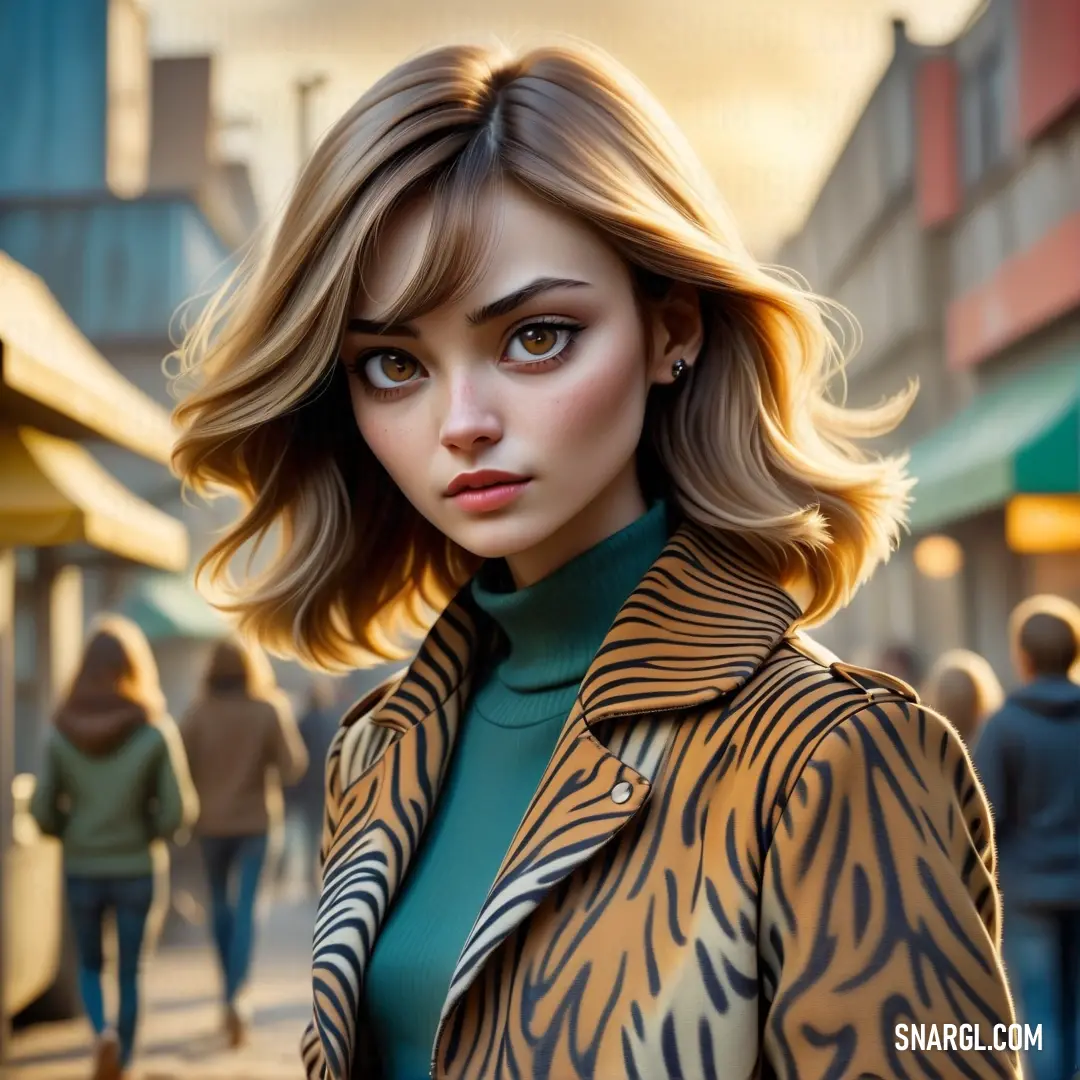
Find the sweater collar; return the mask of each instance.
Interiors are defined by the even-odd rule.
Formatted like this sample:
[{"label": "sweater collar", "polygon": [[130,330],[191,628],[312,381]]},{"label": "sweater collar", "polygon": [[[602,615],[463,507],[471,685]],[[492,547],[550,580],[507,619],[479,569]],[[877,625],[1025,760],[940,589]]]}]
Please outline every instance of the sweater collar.
[{"label": "sweater collar", "polygon": [[471,583],[472,598],[501,630],[507,647],[494,673],[495,680],[514,692],[534,692],[579,684],[623,603],[646,574],[669,538],[666,505],[661,501],[635,521],[573,559],[536,584],[515,590],[504,559],[487,562]]},{"label": "sweater collar", "polygon": [[[625,712],[677,710],[699,706],[742,687],[801,618],[800,604],[721,533],[683,520],[620,610],[590,663],[578,694],[588,724]],[[345,724],[370,711],[372,724],[403,733],[437,712],[456,693],[464,677],[491,654],[491,622],[474,600],[471,587],[466,585],[448,605],[427,636],[415,659],[400,675],[349,711]]]}]

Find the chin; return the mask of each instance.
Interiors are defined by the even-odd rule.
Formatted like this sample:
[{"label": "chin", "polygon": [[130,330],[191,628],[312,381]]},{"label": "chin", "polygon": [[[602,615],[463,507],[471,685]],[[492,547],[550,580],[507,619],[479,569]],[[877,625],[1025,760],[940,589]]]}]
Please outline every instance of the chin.
[{"label": "chin", "polygon": [[479,516],[472,522],[455,522],[453,526],[442,530],[456,543],[478,557],[486,559],[506,558],[525,552],[541,544],[556,531],[556,526],[540,522],[527,520],[524,515],[509,513],[501,517],[494,515]]}]

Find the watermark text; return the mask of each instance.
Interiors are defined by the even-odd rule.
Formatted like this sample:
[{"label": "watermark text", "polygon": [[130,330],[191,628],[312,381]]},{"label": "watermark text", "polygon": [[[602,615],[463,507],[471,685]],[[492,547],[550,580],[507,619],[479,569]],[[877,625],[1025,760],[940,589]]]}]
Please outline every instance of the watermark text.
[{"label": "watermark text", "polygon": [[985,1027],[978,1024],[946,1024],[897,1024],[894,1029],[894,1046],[897,1051],[1007,1051],[1022,1052],[1042,1049],[1042,1025],[1000,1024]]}]

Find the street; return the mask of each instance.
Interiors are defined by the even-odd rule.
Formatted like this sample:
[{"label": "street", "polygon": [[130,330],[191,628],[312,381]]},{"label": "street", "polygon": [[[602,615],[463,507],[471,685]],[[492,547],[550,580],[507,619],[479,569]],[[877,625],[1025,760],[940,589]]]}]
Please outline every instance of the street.
[{"label": "street", "polygon": [[[303,1076],[298,1053],[299,1038],[309,1015],[310,987],[309,964],[313,901],[281,900],[268,910],[261,926],[248,1001],[254,1013],[248,1045],[238,1051],[227,1050],[222,1033],[216,962],[208,942],[192,929],[187,940],[161,946],[145,965],[143,981],[143,1010],[133,1075],[142,1080],[300,1080]],[[12,1058],[0,1071],[3,1080],[85,1080],[90,1066],[91,1035],[84,1019],[34,1027],[15,1032]]]}]

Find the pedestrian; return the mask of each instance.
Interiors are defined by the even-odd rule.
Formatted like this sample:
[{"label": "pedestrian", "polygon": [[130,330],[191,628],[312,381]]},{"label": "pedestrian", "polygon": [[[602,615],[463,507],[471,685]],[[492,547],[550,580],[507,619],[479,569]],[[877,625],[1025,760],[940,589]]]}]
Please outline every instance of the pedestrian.
[{"label": "pedestrian", "polygon": [[918,652],[912,645],[897,641],[885,646],[874,666],[896,677],[913,686],[917,686],[922,682],[923,666]]},{"label": "pedestrian", "polygon": [[1023,1022],[1042,1025],[1042,1048],[1031,1056],[1030,1073],[1034,1080],[1055,1080],[1073,1075],[1080,1066],[1080,751],[1080,686],[1072,678],[1080,652],[1080,607],[1056,596],[1035,596],[1020,604],[1011,617],[1009,629],[1014,668],[1021,684],[986,723],[973,752],[975,763],[993,811],[999,852],[1000,879],[1004,908],[1003,940],[1006,964]]},{"label": "pedestrian", "polygon": [[230,637],[214,644],[200,694],[183,717],[180,728],[201,807],[196,829],[202,848],[210,897],[213,936],[223,977],[224,1025],[229,1044],[237,1048],[245,1042],[247,1021],[241,999],[250,972],[255,930],[255,907],[272,831],[282,828],[282,786],[297,782],[307,769],[307,756],[286,698],[276,686],[272,668],[261,650]]},{"label": "pedestrian", "polygon": [[[139,1013],[139,970],[146,926],[153,902],[155,861],[164,857],[164,842],[192,823],[198,808],[175,726],[167,714],[154,658],[144,635],[135,624],[117,615],[104,615],[95,622],[73,682],[55,714],[30,808],[42,831],[62,841],[67,898],[78,953],[78,982],[87,1015],[96,1036],[94,1080],[111,1080],[126,1075],[133,1053]],[[102,982],[104,919],[110,914],[115,918],[119,1007],[115,1028],[106,1022]]]},{"label": "pedestrian", "polygon": [[314,680],[311,685],[306,706],[298,724],[310,764],[302,780],[289,791],[286,804],[288,810],[290,801],[298,830],[306,883],[317,892],[320,884],[319,855],[325,807],[324,768],[334,736],[337,732],[340,716],[333,708],[334,697],[332,685],[324,680]]},{"label": "pedestrian", "polygon": [[272,648],[329,668],[417,654],[401,674],[348,711],[328,764],[326,859],[313,951],[313,1023],[303,1045],[309,1077],[551,1077],[560,1080],[775,1076],[1018,1076],[1015,1053],[934,1048],[905,1066],[894,1045],[896,1024],[1010,1024],[1013,1012],[999,957],[993,842],[984,800],[959,737],[900,680],[826,659],[800,630],[830,617],[897,541],[911,484],[901,459],[861,453],[850,441],[894,428],[911,395],[867,412],[847,412],[826,396],[836,346],[818,300],[751,258],[692,152],[644,89],[609,57],[583,46],[557,45],[515,56],[496,48],[452,46],[414,57],[375,83],[327,135],[303,170],[275,237],[251,258],[184,345],[183,368],[202,380],[178,411],[177,472],[198,489],[225,484],[243,495],[245,508],[208,557],[212,575],[260,535],[284,538],[231,601],[243,624]]},{"label": "pedestrian", "polygon": [[989,662],[979,654],[965,649],[955,649],[944,653],[932,667],[923,692],[924,701],[953,724],[969,748],[974,746],[983,722],[1001,707],[1004,696],[1002,686]]}]

